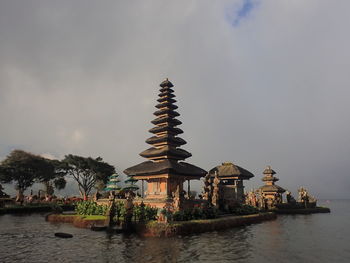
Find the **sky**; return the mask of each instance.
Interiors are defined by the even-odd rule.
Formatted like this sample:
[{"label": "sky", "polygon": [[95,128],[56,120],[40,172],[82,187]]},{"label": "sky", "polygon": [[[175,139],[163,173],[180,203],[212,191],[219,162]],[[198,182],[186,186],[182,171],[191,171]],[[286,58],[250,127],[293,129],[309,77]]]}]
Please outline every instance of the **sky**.
[{"label": "sky", "polygon": [[[150,147],[144,142],[149,137],[160,83],[167,77],[173,83],[184,134],[180,136],[189,143],[182,147],[194,155],[186,161],[207,170],[227,161],[248,169],[256,176],[246,183],[246,191],[262,185],[262,172],[267,165],[271,165],[280,180],[277,184],[295,193],[298,187],[304,186],[318,198],[350,198],[350,102],[350,36],[347,32],[350,25],[350,0],[311,0],[234,0],[230,1],[190,0],[168,1],[160,0],[142,1],[82,0],[40,1],[0,0],[0,161],[15,148],[60,159],[69,154],[99,157],[116,166],[118,173],[145,160],[137,154]],[[194,185],[195,190],[200,191],[201,182],[197,181]],[[72,192],[75,188],[70,185],[66,190]]]}]

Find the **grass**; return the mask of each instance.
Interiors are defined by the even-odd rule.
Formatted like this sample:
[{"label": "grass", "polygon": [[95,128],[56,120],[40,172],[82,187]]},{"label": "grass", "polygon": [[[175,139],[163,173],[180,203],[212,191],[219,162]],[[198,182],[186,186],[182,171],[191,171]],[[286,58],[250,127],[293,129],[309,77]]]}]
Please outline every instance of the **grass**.
[{"label": "grass", "polygon": [[85,220],[106,220],[107,218],[106,216],[100,215],[86,215],[81,217]]},{"label": "grass", "polygon": [[80,217],[84,220],[106,220],[107,218],[107,216],[101,215],[86,215],[70,214],[61,214],[58,216],[63,217],[72,217],[72,216],[76,217]]}]

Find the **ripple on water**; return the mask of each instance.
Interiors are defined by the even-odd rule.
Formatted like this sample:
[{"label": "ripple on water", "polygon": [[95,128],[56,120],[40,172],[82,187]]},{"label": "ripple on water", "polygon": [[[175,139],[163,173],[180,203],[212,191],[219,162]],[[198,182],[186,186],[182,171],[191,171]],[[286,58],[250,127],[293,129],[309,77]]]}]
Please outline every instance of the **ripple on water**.
[{"label": "ripple on water", "polygon": [[[280,216],[277,220],[221,231],[181,237],[167,238],[140,238],[136,236],[111,235],[104,232],[96,232],[84,229],[75,228],[69,224],[53,224],[45,222],[43,215],[19,216],[4,215],[0,217],[0,262],[125,262],[246,262],[350,262],[350,250],[348,245],[350,241],[350,229],[348,221],[350,211],[343,212],[350,207],[348,202],[340,205],[342,210],[338,214],[336,207],[332,208],[332,214],[320,214],[308,216]],[[73,239],[62,239],[54,237],[54,232],[65,232],[73,234]]]}]

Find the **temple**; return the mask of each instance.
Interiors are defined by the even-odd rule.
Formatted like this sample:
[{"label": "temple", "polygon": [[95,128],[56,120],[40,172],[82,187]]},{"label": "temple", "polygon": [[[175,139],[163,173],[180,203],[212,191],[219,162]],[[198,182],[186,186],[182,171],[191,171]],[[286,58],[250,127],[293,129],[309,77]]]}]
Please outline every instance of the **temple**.
[{"label": "temple", "polygon": [[245,169],[230,162],[225,162],[215,167],[209,171],[210,180],[214,182],[216,176],[218,179],[218,206],[222,209],[226,210],[233,207],[237,206],[239,204],[244,203],[245,199],[244,191],[243,180],[248,180],[254,176],[252,173]]},{"label": "temple", "polygon": [[[178,136],[184,131],[177,127],[182,122],[175,118],[180,114],[174,110],[178,108],[174,103],[176,102],[172,83],[167,79],[160,84],[159,104],[156,105],[157,111],[153,113],[156,117],[151,123],[156,126],[148,131],[155,135],[146,140],[145,142],[153,146],[139,154],[148,160],[125,170],[124,173],[138,180],[142,180],[142,187],[144,179],[147,183],[146,195],[143,201],[149,205],[161,208],[174,203],[174,198],[181,199],[184,192],[183,185],[186,180],[188,181],[188,193],[189,191],[190,180],[197,179],[197,180],[206,175],[206,171],[198,167],[182,161],[192,156],[188,151],[179,148],[187,142]],[[179,201],[176,206],[180,206]],[[144,191],[142,188],[142,195]]]},{"label": "temple", "polygon": [[274,208],[277,204],[281,204],[283,200],[282,199],[282,195],[286,190],[279,186],[274,183],[279,180],[278,178],[273,175],[277,173],[270,167],[272,166],[267,166],[263,172],[264,176],[262,179],[263,182],[265,182],[265,185],[260,187],[259,189],[263,198],[265,201],[264,203],[265,209],[270,209]]}]

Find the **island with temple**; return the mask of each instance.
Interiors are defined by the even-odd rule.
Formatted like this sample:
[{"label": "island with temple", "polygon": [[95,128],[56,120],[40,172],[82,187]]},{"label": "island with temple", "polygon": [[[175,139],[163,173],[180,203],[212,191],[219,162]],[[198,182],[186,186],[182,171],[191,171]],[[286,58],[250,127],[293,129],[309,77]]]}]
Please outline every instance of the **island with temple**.
[{"label": "island with temple", "polygon": [[[7,183],[13,181],[12,174],[21,177],[21,173],[16,173],[17,159],[21,159],[23,165],[33,161],[42,165],[52,176],[41,174],[40,178],[33,178],[31,183],[40,179],[47,187],[44,199],[39,192],[38,196],[31,194],[25,199],[23,194],[26,186],[16,185],[19,190],[16,201],[4,194],[0,184],[0,213],[34,211],[33,202],[40,206],[34,209],[41,211],[54,211],[45,218],[50,222],[67,222],[79,227],[118,232],[135,232],[142,236],[167,236],[183,235],[208,231],[219,230],[275,219],[278,214],[296,214],[327,213],[331,211],[327,208],[317,206],[317,200],[303,187],[299,188],[297,201],[290,192],[274,183],[280,180],[275,176],[276,172],[269,165],[264,169],[262,180],[265,184],[255,190],[245,191],[244,182],[255,177],[253,173],[231,161],[222,162],[208,171],[185,161],[193,155],[182,147],[188,143],[179,136],[184,132],[178,127],[182,124],[177,118],[179,114],[175,98],[174,85],[166,78],[160,85],[159,93],[156,105],[155,118],[150,122],[155,126],[148,131],[153,135],[145,141],[150,147],[139,154],[147,160],[123,170],[128,177],[123,186],[114,167],[104,162],[100,157],[96,158],[67,155],[62,162],[45,160],[41,157],[15,150],[0,166],[1,181]],[[52,197],[54,185],[58,179],[64,180],[64,174],[71,175],[78,181],[81,198],[69,198],[62,200]],[[193,180],[202,181],[202,191],[198,193],[190,188]],[[19,204],[19,207],[9,207],[11,202]],[[72,210],[73,205],[75,211],[66,212],[62,210]],[[51,177],[56,174],[59,178]],[[92,193],[93,188],[96,192]]]}]

